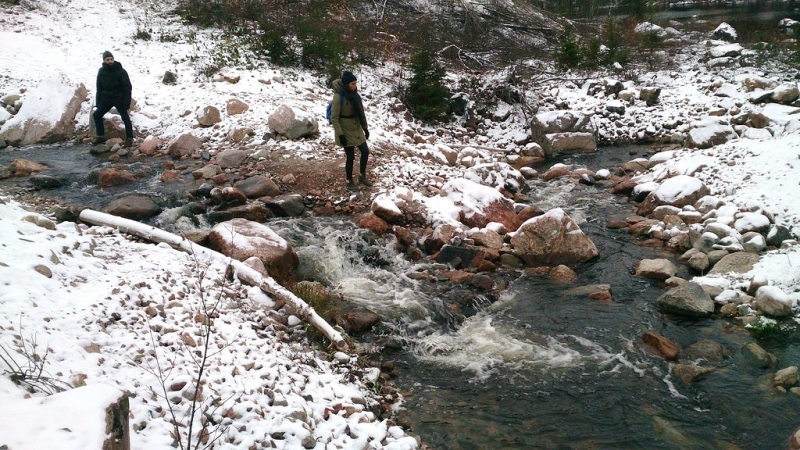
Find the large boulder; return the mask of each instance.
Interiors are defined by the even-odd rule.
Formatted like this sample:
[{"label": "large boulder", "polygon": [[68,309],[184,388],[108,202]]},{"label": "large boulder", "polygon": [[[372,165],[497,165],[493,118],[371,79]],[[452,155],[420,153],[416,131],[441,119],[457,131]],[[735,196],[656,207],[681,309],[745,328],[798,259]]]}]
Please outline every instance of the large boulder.
[{"label": "large boulder", "polygon": [[552,111],[536,114],[531,122],[531,136],[535,143],[539,144],[542,148],[546,157],[552,157],[559,153],[582,152],[593,152],[597,149],[596,136],[596,128],[592,121],[591,116],[575,111]]},{"label": "large boulder", "polygon": [[270,210],[261,202],[252,202],[230,207],[226,206],[216,210],[209,212],[206,216],[209,222],[214,223],[218,223],[228,221],[235,219],[243,219],[260,223],[266,221],[270,214]]},{"label": "large boulder", "polygon": [[737,40],[738,34],[732,26],[727,23],[723,22],[712,32],[712,38],[726,41],[733,42]]},{"label": "large boulder", "polygon": [[98,178],[98,187],[103,188],[115,186],[118,186],[135,182],[136,178],[134,174],[123,170],[118,170],[114,168],[107,168],[100,171]]},{"label": "large boulder", "polygon": [[262,199],[265,205],[275,216],[282,217],[294,217],[301,216],[305,210],[305,205],[302,196],[299,194],[286,194],[284,195],[279,195],[270,199]]},{"label": "large boulder", "polygon": [[668,179],[661,183],[658,188],[651,192],[641,204],[637,210],[637,214],[641,216],[647,216],[653,212],[658,206],[669,205],[681,208],[684,206],[693,204],[699,199],[708,194],[708,189],[702,181],[696,178],[685,175],[679,175]]},{"label": "large boulder", "polygon": [[527,186],[525,178],[520,171],[506,163],[500,162],[494,162],[492,163],[485,163],[476,165],[470,168],[464,173],[464,177],[469,180],[498,189],[502,188],[511,193],[523,192],[527,190]]},{"label": "large boulder", "polygon": [[460,209],[460,221],[470,227],[484,228],[491,222],[497,222],[503,224],[507,230],[516,230],[519,226],[520,220],[514,208],[513,202],[505,197],[498,190],[464,179],[455,179],[448,182],[442,187],[442,191],[454,205]]},{"label": "large boulder", "polygon": [[168,152],[170,156],[176,159],[179,159],[185,156],[189,156],[194,152],[202,148],[202,142],[200,139],[189,133],[185,133],[172,140],[168,146]]},{"label": "large boulder", "polygon": [[681,286],[672,289],[661,296],[657,300],[659,307],[668,312],[680,315],[696,317],[708,316],[714,312],[714,302],[701,286],[694,282],[689,282]]},{"label": "large boulder", "polygon": [[22,158],[15,158],[9,167],[10,171],[14,176],[19,177],[28,176],[34,173],[36,173],[49,170],[48,167],[37,162]]},{"label": "large boulder", "polygon": [[318,132],[319,126],[315,117],[301,110],[293,108],[283,103],[277,110],[271,114],[268,119],[268,126],[277,133],[291,139],[296,139],[305,136],[312,135]]},{"label": "large boulder", "polygon": [[216,156],[217,165],[222,169],[232,169],[237,168],[246,161],[249,156],[248,152],[241,150],[232,149],[221,152]]},{"label": "large boulder", "polygon": [[249,110],[249,105],[242,101],[234,98],[227,101],[226,107],[226,111],[229,116],[241,114]]},{"label": "large boulder", "polygon": [[146,195],[135,194],[125,196],[114,200],[105,207],[104,211],[110,214],[134,220],[143,220],[155,216],[161,212],[162,208]]},{"label": "large boulder", "polygon": [[560,207],[549,211],[543,215],[532,218],[523,223],[511,239],[515,254],[524,260],[527,264],[555,266],[560,264],[571,265],[590,260],[598,255],[598,251],[594,243],[585,235],[574,221]]},{"label": "large boulder", "polygon": [[216,124],[221,122],[221,118],[220,111],[215,107],[210,105],[205,107],[201,110],[197,111],[196,118],[199,124],[204,127],[210,127]]},{"label": "large boulder", "polygon": [[776,103],[785,104],[790,104],[799,98],[800,98],[800,91],[796,83],[787,83],[779,86],[774,89],[771,96],[771,100]]},{"label": "large boulder", "polygon": [[758,310],[765,314],[776,317],[783,317],[791,315],[792,311],[792,301],[790,297],[779,288],[774,286],[763,286],[757,289],[755,304]]},{"label": "large boulder", "polygon": [[257,175],[245,179],[234,184],[235,187],[243,192],[247,198],[257,198],[266,196],[271,197],[277,196],[281,194],[280,188],[268,177],[261,175]]},{"label": "large boulder", "polygon": [[379,194],[373,201],[370,208],[372,213],[383,220],[389,223],[395,223],[399,221],[404,217],[403,213],[389,195],[383,194]]},{"label": "large boulder", "polygon": [[731,125],[723,122],[717,118],[709,117],[709,118],[692,123],[692,129],[690,130],[685,142],[685,147],[704,149],[723,144],[727,142],[739,138]]},{"label": "large boulder", "polygon": [[729,273],[746,273],[752,270],[755,264],[759,261],[759,257],[757,254],[745,252],[737,252],[726,255],[716,263],[709,273],[709,275]]},{"label": "large boulder", "polygon": [[74,135],[74,121],[83,101],[89,93],[83,84],[74,85],[62,72],[40,81],[39,85],[27,94],[20,110],[16,115],[6,121],[0,130],[0,139],[7,141],[11,145],[18,146],[39,143],[48,143],[59,142],[71,139]]},{"label": "large boulder", "polygon": [[638,262],[635,268],[635,274],[642,277],[663,280],[676,276],[677,270],[674,264],[667,259],[644,259]]},{"label": "large boulder", "polygon": [[546,135],[540,144],[544,149],[547,157],[552,157],[557,154],[568,153],[591,153],[597,150],[597,145],[595,133],[589,132],[573,132],[571,133],[555,133]]},{"label": "large boulder", "polygon": [[209,244],[211,248],[239,261],[243,261],[253,256],[258,257],[264,264],[270,276],[281,282],[288,282],[293,280],[295,271],[299,263],[299,259],[289,243],[265,225],[244,219],[237,218],[218,224],[214,227],[209,235]]}]

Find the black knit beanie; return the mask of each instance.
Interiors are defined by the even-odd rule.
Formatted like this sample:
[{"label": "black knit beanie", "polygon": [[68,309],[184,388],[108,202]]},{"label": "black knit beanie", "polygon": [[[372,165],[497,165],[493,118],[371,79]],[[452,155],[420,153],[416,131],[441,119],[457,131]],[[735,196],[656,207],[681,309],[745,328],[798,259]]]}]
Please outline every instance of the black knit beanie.
[{"label": "black knit beanie", "polygon": [[113,55],[109,50],[108,52],[107,50],[103,52],[103,59],[110,57],[114,58],[113,57]]},{"label": "black knit beanie", "polygon": [[341,80],[343,85],[345,85],[345,86],[354,81],[356,81],[356,77],[355,76],[352,72],[348,71],[344,71]]}]

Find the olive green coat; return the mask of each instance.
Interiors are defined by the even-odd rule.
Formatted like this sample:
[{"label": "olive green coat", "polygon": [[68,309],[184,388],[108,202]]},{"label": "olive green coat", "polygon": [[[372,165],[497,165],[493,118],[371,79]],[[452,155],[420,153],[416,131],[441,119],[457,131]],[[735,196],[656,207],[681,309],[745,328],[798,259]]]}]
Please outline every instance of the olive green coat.
[{"label": "olive green coat", "polygon": [[344,135],[346,139],[346,146],[358,146],[367,141],[364,132],[364,128],[360,122],[358,117],[358,113],[352,103],[345,97],[341,96],[342,85],[341,80],[337,79],[332,84],[334,93],[332,101],[331,114],[331,121],[335,131],[335,145],[344,146],[340,141],[340,136]]}]

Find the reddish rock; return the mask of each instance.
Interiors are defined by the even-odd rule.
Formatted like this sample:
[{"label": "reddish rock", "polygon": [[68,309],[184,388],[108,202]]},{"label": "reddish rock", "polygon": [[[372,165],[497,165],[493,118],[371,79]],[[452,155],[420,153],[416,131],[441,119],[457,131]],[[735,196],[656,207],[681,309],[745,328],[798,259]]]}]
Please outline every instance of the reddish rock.
[{"label": "reddish rock", "polygon": [[47,166],[41,164],[27,159],[17,158],[11,164],[9,168],[13,175],[19,177],[28,176],[35,173],[48,170]]},{"label": "reddish rock", "polygon": [[470,234],[469,237],[474,240],[475,244],[481,246],[493,249],[498,249],[502,248],[503,244],[503,237],[494,231],[489,229],[485,229],[475,233]]},{"label": "reddish rock", "polygon": [[388,223],[376,215],[372,213],[364,213],[366,214],[361,214],[355,218],[356,223],[358,227],[362,228],[367,229],[379,235],[383,235],[388,231],[389,227]]},{"label": "reddish rock", "polygon": [[518,217],[521,223],[523,223],[531,218],[536,217],[543,215],[546,212],[537,207],[531,205],[527,205],[518,213]]},{"label": "reddish rock", "polygon": [[792,450],[800,450],[800,429],[798,429],[791,437],[789,443],[789,449]]},{"label": "reddish rock", "polygon": [[147,136],[143,142],[139,145],[139,151],[143,154],[150,156],[154,155],[157,151],[159,146],[162,145],[162,141],[154,136]]},{"label": "reddish rock", "polygon": [[549,181],[558,178],[569,175],[570,173],[569,169],[565,166],[561,165],[557,165],[552,168],[548,170],[543,174],[541,178],[545,181]]},{"label": "reddish rock", "polygon": [[369,330],[380,320],[377,314],[370,312],[349,312],[337,317],[335,321],[347,331],[353,333],[361,333]]},{"label": "reddish rock", "polygon": [[657,248],[663,248],[665,243],[661,240],[656,238],[650,238],[652,239],[647,239],[641,242],[641,245],[646,247]]},{"label": "reddish rock", "polygon": [[102,188],[122,185],[135,182],[136,178],[131,172],[121,171],[111,168],[101,170],[98,180],[98,186]]},{"label": "reddish rock", "polygon": [[476,274],[469,280],[469,284],[480,289],[484,291],[490,291],[493,287],[493,283],[492,278],[486,275]]},{"label": "reddish rock", "polygon": [[603,290],[601,291],[593,292],[588,295],[589,299],[598,301],[607,302],[612,302],[613,298],[612,293],[608,290]]},{"label": "reddish rock", "polygon": [[260,175],[247,178],[234,184],[235,187],[243,192],[247,198],[257,198],[266,196],[273,197],[281,195],[281,190],[271,179],[265,176]]},{"label": "reddish rock", "polygon": [[110,214],[119,216],[134,220],[143,220],[155,216],[161,212],[161,207],[157,205],[154,201],[147,196],[143,195],[130,195],[113,201],[103,210]]},{"label": "reddish rock", "polygon": [[202,142],[196,137],[188,133],[186,133],[171,141],[168,147],[168,154],[175,159],[179,159],[185,156],[189,156],[194,152],[202,148]]},{"label": "reddish rock", "polygon": [[463,284],[467,282],[472,279],[475,275],[474,273],[458,270],[455,270],[444,273],[443,276],[452,282],[456,284]]},{"label": "reddish rock", "polygon": [[666,259],[645,259],[638,262],[635,268],[635,274],[642,277],[663,280],[670,278],[676,275],[677,270],[673,263]]},{"label": "reddish rock", "polygon": [[247,196],[240,190],[234,187],[229,186],[222,189],[222,201],[228,205],[241,205],[247,203]]},{"label": "reddish rock", "polygon": [[381,194],[373,200],[370,209],[375,215],[389,223],[395,223],[403,218],[403,213],[391,199],[386,194]]},{"label": "reddish rock", "polygon": [[526,221],[519,229],[511,240],[515,253],[528,264],[546,265],[575,264],[587,261],[599,255],[595,245],[563,210],[556,208],[541,216]]},{"label": "reddish rock", "polygon": [[249,155],[246,151],[240,150],[228,150],[222,152],[216,156],[216,163],[223,169],[233,169],[237,168],[246,161]]},{"label": "reddish rock", "polygon": [[646,199],[642,202],[637,210],[637,214],[643,216],[649,216],[658,206],[667,205],[675,206],[679,208],[688,205],[692,205],[710,192],[704,183],[698,179],[687,175],[678,175],[664,181],[661,185],[648,195]]},{"label": "reddish rock", "polygon": [[406,228],[398,226],[394,226],[392,229],[394,233],[399,245],[404,248],[411,246],[415,242],[416,238],[413,232]]},{"label": "reddish rock", "polygon": [[549,270],[549,274],[550,278],[557,283],[562,284],[571,284],[577,282],[578,277],[575,271],[564,265],[559,265]]},{"label": "reddish rock", "polygon": [[606,228],[609,229],[622,229],[627,228],[630,226],[627,222],[619,220],[611,220],[606,223]]},{"label": "reddish rock", "polygon": [[642,173],[648,170],[649,161],[646,159],[640,158],[642,159],[636,159],[622,164],[621,167],[625,172],[630,173],[634,173],[638,172]]},{"label": "reddish rock", "polygon": [[234,219],[244,219],[260,223],[266,221],[269,216],[269,211],[261,202],[253,202],[251,203],[218,209],[207,214],[208,220],[212,222],[222,222]]},{"label": "reddish rock", "polygon": [[469,227],[485,228],[488,223],[495,222],[503,224],[507,230],[515,230],[519,227],[520,221],[515,210],[513,201],[504,197],[495,189],[464,179],[456,179],[448,182],[442,187],[442,191],[446,193],[448,197],[461,211],[460,221]]},{"label": "reddish rock", "polygon": [[265,225],[244,219],[237,218],[219,224],[214,227],[209,235],[209,244],[211,248],[239,261],[243,261],[253,256],[258,257],[264,264],[269,274],[280,282],[292,281],[295,271],[299,263],[299,259],[289,243]]},{"label": "reddish rock", "polygon": [[181,180],[182,179],[181,174],[172,170],[165,170],[162,174],[161,178],[161,182],[164,183],[168,183]]},{"label": "reddish rock", "polygon": [[625,179],[618,183],[610,189],[610,193],[613,194],[630,196],[637,184],[635,181],[629,179]]},{"label": "reddish rock", "polygon": [[457,233],[456,227],[448,224],[438,225],[436,229],[431,231],[429,235],[426,236],[424,243],[426,252],[430,254],[437,252],[446,244],[450,243]]},{"label": "reddish rock", "polygon": [[226,113],[230,116],[241,114],[249,110],[249,105],[242,101],[237,99],[229,99],[226,105]]},{"label": "reddish rock", "polygon": [[651,227],[658,224],[659,221],[651,219],[647,219],[633,224],[628,228],[628,232],[633,235],[638,236],[645,236],[649,235]]},{"label": "reddish rock", "polygon": [[680,349],[678,345],[661,335],[652,331],[648,331],[643,336],[643,342],[649,347],[667,360],[676,360],[680,354]]},{"label": "reddish rock", "polygon": [[211,177],[211,181],[215,183],[217,185],[223,185],[227,184],[230,180],[230,174],[226,173],[221,173]]}]

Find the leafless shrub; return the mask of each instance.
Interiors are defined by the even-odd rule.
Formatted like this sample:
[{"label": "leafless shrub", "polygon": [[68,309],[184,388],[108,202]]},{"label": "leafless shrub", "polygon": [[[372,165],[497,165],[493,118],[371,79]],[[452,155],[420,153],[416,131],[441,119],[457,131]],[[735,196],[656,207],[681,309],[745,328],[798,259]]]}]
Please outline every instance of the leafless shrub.
[{"label": "leafless shrub", "polygon": [[[46,345],[42,351],[37,342],[35,333],[28,339],[18,335],[15,340],[16,349],[10,349],[4,345],[0,344],[0,361],[6,366],[3,370],[3,374],[8,376],[16,385],[25,387],[28,392],[33,393],[40,392],[50,395],[72,389],[71,385],[49,375],[45,368],[50,350]],[[17,353],[16,357],[12,352]],[[22,362],[19,361],[21,355]],[[19,330],[22,331],[22,325]]]}]

